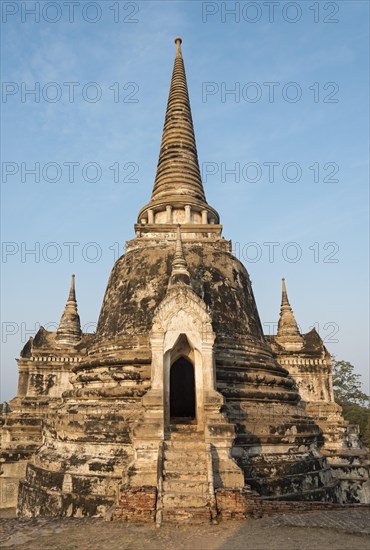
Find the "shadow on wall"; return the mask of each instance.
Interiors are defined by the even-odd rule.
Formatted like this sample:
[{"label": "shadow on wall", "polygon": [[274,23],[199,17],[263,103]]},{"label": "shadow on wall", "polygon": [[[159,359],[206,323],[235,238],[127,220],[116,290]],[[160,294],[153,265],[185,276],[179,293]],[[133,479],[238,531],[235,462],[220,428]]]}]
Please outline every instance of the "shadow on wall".
[{"label": "shadow on wall", "polygon": [[[261,496],[292,500],[314,500],[337,501],[334,488],[338,484],[332,475],[326,460],[319,451],[323,445],[323,433],[319,426],[308,417],[303,409],[294,410],[294,415],[284,415],[284,404],[248,404],[252,412],[242,408],[240,400],[228,400],[223,411],[230,422],[236,426],[236,435],[231,452],[234,459],[244,473],[245,484],[249,486]],[[265,436],[256,436],[257,430]]]}]

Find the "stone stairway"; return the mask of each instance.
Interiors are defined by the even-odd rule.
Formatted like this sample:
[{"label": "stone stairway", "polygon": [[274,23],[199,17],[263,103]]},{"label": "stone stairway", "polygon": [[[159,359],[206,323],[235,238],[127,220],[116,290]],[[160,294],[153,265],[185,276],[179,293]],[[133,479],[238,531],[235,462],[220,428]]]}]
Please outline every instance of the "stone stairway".
[{"label": "stone stairway", "polygon": [[204,434],[195,431],[195,426],[184,424],[179,424],[171,429],[170,438],[163,443],[162,476],[160,482],[157,506],[157,524],[185,522],[194,523],[202,523],[216,521],[216,513],[212,473],[212,461],[209,447],[204,440]]}]

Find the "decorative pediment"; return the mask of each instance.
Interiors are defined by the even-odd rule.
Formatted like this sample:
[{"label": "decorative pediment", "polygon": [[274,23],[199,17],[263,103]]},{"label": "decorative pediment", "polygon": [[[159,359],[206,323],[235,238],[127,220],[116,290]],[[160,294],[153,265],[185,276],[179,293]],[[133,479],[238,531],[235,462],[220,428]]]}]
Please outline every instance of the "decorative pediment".
[{"label": "decorative pediment", "polygon": [[202,330],[209,328],[212,332],[211,318],[206,305],[195,293],[190,287],[183,285],[170,289],[164,299],[157,308],[153,318],[153,332],[172,330],[175,322],[191,322],[192,327]]}]

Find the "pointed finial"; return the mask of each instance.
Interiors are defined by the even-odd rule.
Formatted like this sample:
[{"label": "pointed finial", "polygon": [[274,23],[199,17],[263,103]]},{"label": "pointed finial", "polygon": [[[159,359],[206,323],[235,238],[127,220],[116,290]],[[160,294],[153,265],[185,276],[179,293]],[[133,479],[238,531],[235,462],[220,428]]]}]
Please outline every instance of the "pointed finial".
[{"label": "pointed finial", "polygon": [[182,53],[181,48],[182,41],[181,37],[177,36],[174,41],[176,45],[176,55],[180,55],[180,57]]},{"label": "pointed finial", "polygon": [[169,287],[173,285],[180,282],[189,285],[190,283],[190,276],[187,265],[184,255],[181,236],[181,227],[178,223],[177,230],[175,252],[172,264],[172,271],[169,283]]},{"label": "pointed finial", "polygon": [[72,301],[76,302],[75,287],[75,276],[76,275],[72,274],[71,279],[70,290],[69,294],[68,301]]},{"label": "pointed finial", "polygon": [[181,226],[179,223],[177,227],[176,244],[175,254],[174,258],[173,265],[177,267],[181,266],[186,268],[187,267],[186,260],[185,261],[184,255],[181,236]]},{"label": "pointed finial", "polygon": [[77,309],[77,304],[75,290],[75,276],[73,273],[72,275],[68,299],[57,330],[56,339],[59,343],[63,344],[74,345],[80,341],[82,332],[81,333],[80,318]]},{"label": "pointed finial", "polygon": [[285,282],[285,278],[282,278],[282,305],[289,305],[289,302],[287,294],[286,286]]}]

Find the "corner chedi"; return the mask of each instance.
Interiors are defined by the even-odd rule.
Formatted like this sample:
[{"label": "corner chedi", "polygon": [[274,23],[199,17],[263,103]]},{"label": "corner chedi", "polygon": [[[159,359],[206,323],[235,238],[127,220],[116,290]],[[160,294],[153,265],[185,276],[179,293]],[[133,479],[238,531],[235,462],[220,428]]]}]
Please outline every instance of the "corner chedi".
[{"label": "corner chedi", "polygon": [[20,516],[100,516],[122,521],[185,522],[212,522],[246,515],[290,501],[348,503],[369,502],[368,457],[355,429],[347,425],[333,396],[330,356],[316,330],[301,335],[289,303],[284,281],[281,314],[277,336],[264,336],[248,273],[239,260],[232,256],[231,242],[223,238],[218,212],[207,203],[201,178],[180,39],[176,39],[176,53],[154,186],[150,202],[139,211],[134,238],[126,243],[126,253],[114,264],[105,293],[95,334],[81,333],[73,279],[65,310],[56,333],[42,329],[25,345],[18,360],[19,378],[18,394],[1,413],[1,446],[0,507],[17,507]]},{"label": "corner chedi", "polygon": [[282,279],[282,303],[277,335],[269,338],[270,343],[275,356],[280,364],[288,370],[298,387],[302,403],[308,413],[315,421],[321,430],[322,436],[320,452],[325,456],[335,478],[340,482],[341,494],[341,502],[358,502],[369,503],[370,498],[369,473],[369,452],[358,437],[359,433],[358,426],[348,424],[341,415],[341,408],[334,400],[332,373],[333,368],[331,357],[322,340],[315,328],[305,334],[301,334],[292,311],[287,294],[285,279]]},{"label": "corner chedi", "polygon": [[77,309],[77,304],[75,292],[75,274],[72,275],[70,290],[68,300],[57,330],[56,341],[60,344],[73,345],[79,342],[81,338],[81,331],[80,320]]},{"label": "corner chedi", "polygon": [[282,344],[286,349],[298,351],[303,347],[303,340],[301,335],[288,299],[284,277],[282,280],[282,299],[276,339],[277,342]]}]

